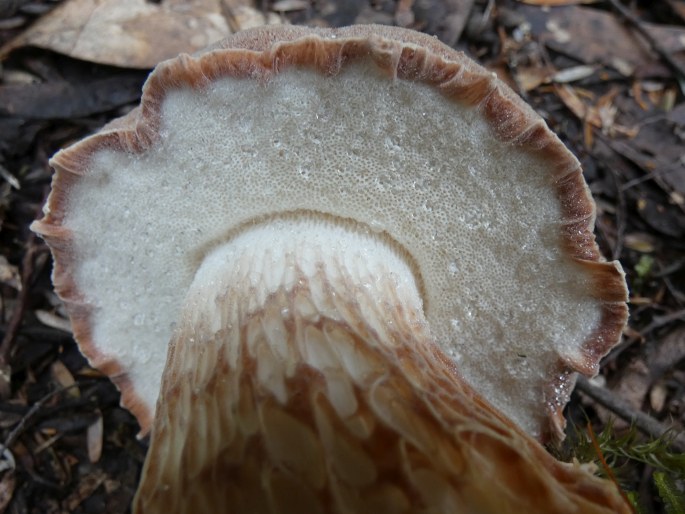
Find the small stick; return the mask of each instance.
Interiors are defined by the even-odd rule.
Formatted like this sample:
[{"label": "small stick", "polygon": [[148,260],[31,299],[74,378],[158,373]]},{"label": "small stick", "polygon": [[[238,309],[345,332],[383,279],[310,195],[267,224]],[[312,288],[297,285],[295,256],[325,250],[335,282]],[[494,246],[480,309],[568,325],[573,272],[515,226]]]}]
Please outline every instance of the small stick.
[{"label": "small stick", "polygon": [[[576,387],[583,393],[611,411],[624,420],[635,425],[641,431],[654,439],[659,438],[668,433],[671,429],[647,414],[634,409],[626,402],[618,398],[609,391],[603,388],[592,385],[588,379],[582,376],[578,376]],[[685,452],[685,433],[681,432],[674,436],[669,444],[678,451]]]},{"label": "small stick", "polygon": [[[31,233],[29,236],[26,244],[27,248],[22,260],[21,285],[22,287],[17,299],[17,303],[9,322],[4,336],[0,345],[0,373],[7,371],[13,346],[21,326],[30,295],[30,286],[35,274],[35,258],[42,253],[48,250],[46,246],[37,243],[35,234]],[[0,378],[5,379],[7,384],[9,384],[10,376]],[[0,389],[4,386],[0,383]]]},{"label": "small stick", "polygon": [[74,387],[81,387],[94,381],[83,381],[85,382],[76,383],[61,387],[49,393],[33,404],[15,427],[8,435],[3,444],[0,444],[0,454],[10,447],[24,431],[28,423],[33,417],[42,407],[47,402],[54,397]]},{"label": "small stick", "polygon": [[632,26],[641,34],[654,50],[658,53],[661,58],[676,75],[679,80],[681,88],[685,87],[685,72],[678,62],[674,59],[669,51],[655,38],[651,34],[638,17],[617,0],[608,0],[612,7],[628,24]]}]

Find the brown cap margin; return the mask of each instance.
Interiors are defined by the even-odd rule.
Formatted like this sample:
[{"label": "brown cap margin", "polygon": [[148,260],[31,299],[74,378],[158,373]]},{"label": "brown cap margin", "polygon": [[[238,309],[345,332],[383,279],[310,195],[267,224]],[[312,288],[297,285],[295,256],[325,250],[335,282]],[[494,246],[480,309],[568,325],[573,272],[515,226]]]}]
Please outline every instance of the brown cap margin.
[{"label": "brown cap margin", "polygon": [[590,376],[597,373],[600,360],[618,341],[627,318],[627,288],[620,263],[603,261],[594,237],[595,206],[583,177],[580,164],[536,113],[500,80],[460,52],[451,49],[433,37],[401,28],[372,25],[359,25],[337,29],[314,29],[292,26],[267,26],[238,33],[192,56],[184,54],[158,65],[145,83],[140,107],[122,118],[113,121],[96,134],[56,154],[50,162],[55,172],[44,218],[33,223],[32,229],[43,237],[51,248],[55,261],[53,276],[56,291],[64,301],[70,314],[75,337],[90,363],[108,375],[122,392],[122,404],[138,418],[143,436],[150,430],[153,415],[136,392],[116,356],[108,355],[92,338],[91,309],[78,289],[71,272],[77,261],[72,248],[73,235],[63,223],[72,185],[88,172],[91,155],[102,149],[135,153],[145,152],[158,138],[162,103],[167,91],[182,87],[203,88],[214,80],[228,76],[267,81],[282,70],[293,67],[305,67],[333,77],[350,61],[368,58],[392,79],[419,81],[436,88],[450,100],[479,109],[500,141],[523,149],[547,161],[562,208],[562,239],[567,254],[590,273],[594,282],[594,295],[602,304],[601,322],[589,338],[583,342],[579,354],[559,359],[557,375],[550,378],[545,394],[549,425],[541,428],[544,435],[561,440],[565,423],[562,412],[575,382],[576,371]]}]

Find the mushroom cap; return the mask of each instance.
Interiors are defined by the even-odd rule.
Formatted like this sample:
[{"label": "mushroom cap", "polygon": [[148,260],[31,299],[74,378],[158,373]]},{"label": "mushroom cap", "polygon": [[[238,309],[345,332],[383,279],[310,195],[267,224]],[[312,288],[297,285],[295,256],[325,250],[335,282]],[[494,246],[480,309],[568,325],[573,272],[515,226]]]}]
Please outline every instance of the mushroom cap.
[{"label": "mushroom cap", "polygon": [[577,372],[596,374],[600,358],[617,342],[627,316],[625,280],[620,265],[603,261],[593,236],[595,210],[579,164],[538,115],[494,75],[432,37],[402,29],[372,25],[333,29],[270,26],[239,33],[192,57],[185,54],[160,64],[146,81],[140,108],[58,154],[50,161],[56,171],[44,218],[32,226],[49,243],[55,257],[54,284],[69,309],[75,335],[85,355],[120,386],[123,404],[136,415],[145,434],[153,419],[167,349],[187,288],[206,255],[246,226],[274,217],[303,213],[361,224],[391,240],[411,261],[432,335],[472,387],[532,435],[563,437],[563,414]]},{"label": "mushroom cap", "polygon": [[147,455],[133,507],[133,513],[336,513],[429,513],[626,514],[631,511],[614,483],[594,476],[592,466],[560,462],[470,388],[459,375],[451,359],[437,347],[425,317],[412,265],[386,240],[352,222],[343,224],[311,215],[273,219],[250,226],[205,257],[190,287],[170,346]]}]

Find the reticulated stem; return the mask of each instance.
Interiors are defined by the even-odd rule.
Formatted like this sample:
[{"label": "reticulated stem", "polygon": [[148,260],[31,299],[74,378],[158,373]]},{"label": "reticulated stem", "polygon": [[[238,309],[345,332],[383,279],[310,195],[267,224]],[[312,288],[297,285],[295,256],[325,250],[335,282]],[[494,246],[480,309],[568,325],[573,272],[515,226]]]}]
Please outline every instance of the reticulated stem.
[{"label": "reticulated stem", "polygon": [[[305,218],[290,220],[282,219],[248,229],[206,256],[190,289],[170,348],[148,456],[133,510],[139,513],[235,513],[484,512],[620,512],[620,498],[585,470],[560,464],[464,384],[454,367],[431,340],[413,268],[382,235],[354,226]],[[491,491],[493,482],[499,486],[496,496]]]}]

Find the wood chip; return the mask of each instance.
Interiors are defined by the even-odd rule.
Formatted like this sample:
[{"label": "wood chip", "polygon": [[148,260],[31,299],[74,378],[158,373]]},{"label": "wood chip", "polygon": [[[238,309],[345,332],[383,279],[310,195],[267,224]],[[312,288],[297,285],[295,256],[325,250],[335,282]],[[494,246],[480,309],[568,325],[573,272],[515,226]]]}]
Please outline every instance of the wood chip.
[{"label": "wood chip", "polygon": [[559,71],[552,76],[551,81],[558,83],[569,83],[585,79],[593,75],[597,69],[597,66],[585,65],[578,66],[572,67]]},{"label": "wood chip", "polygon": [[70,387],[77,383],[76,382],[73,376],[66,366],[59,360],[55,360],[52,364],[50,369],[53,380],[58,383],[62,387],[68,387],[66,394],[72,397],[76,398],[80,397],[80,392],[78,387]]},{"label": "wood chip", "polygon": [[287,12],[298,11],[307,9],[310,5],[309,1],[303,0],[280,0],[275,2],[271,5],[271,9],[276,12]]},{"label": "wood chip", "polygon": [[70,334],[72,333],[70,321],[66,319],[56,315],[50,312],[42,310],[36,310],[34,312],[37,318],[42,324],[52,328],[54,328]]},{"label": "wood chip", "polygon": [[668,392],[664,384],[658,383],[651,388],[649,396],[650,404],[653,411],[660,413],[664,408]]},{"label": "wood chip", "polygon": [[87,440],[88,456],[91,463],[95,463],[99,461],[102,454],[104,425],[102,416],[100,412],[98,412],[98,418],[87,428]]}]

